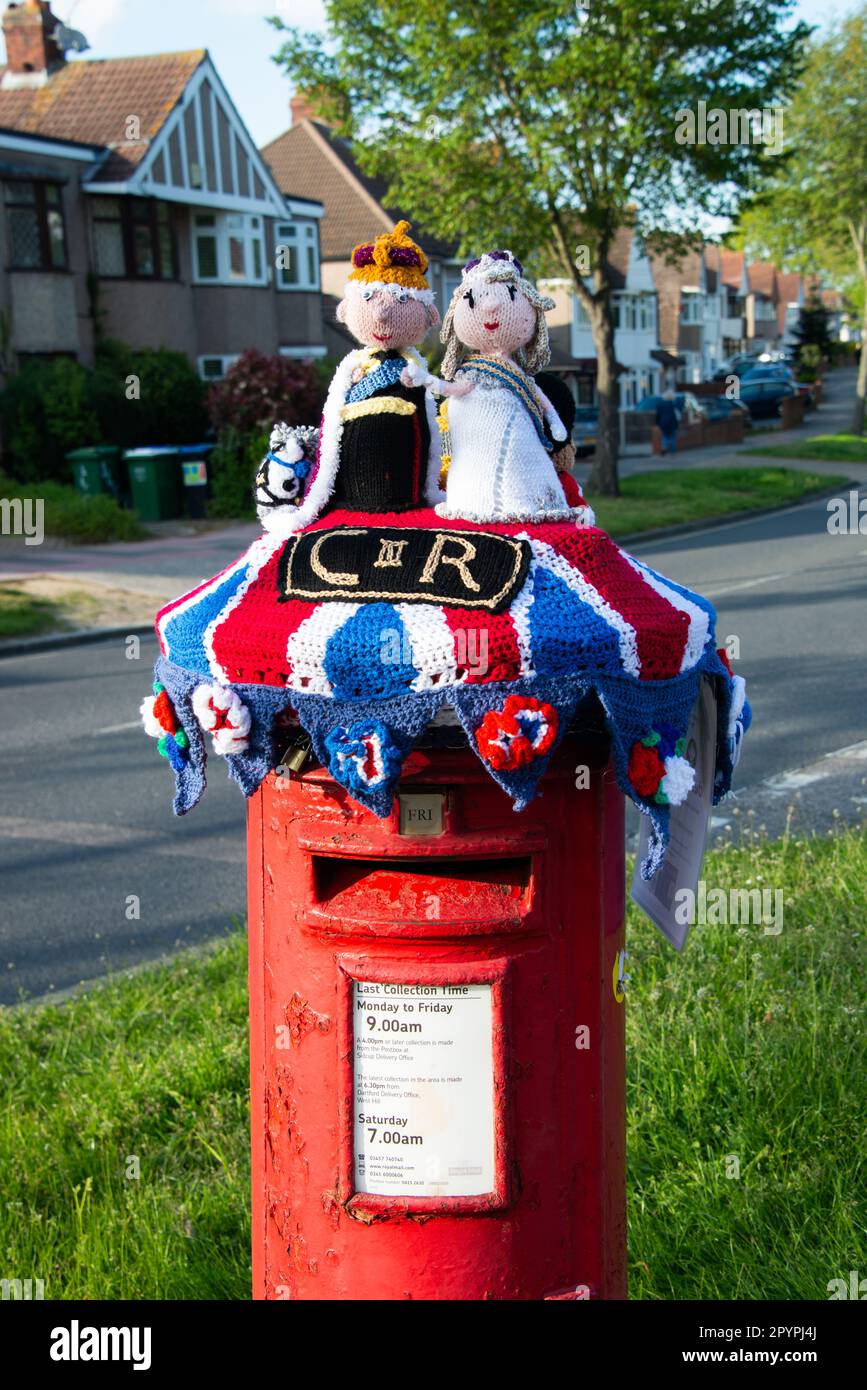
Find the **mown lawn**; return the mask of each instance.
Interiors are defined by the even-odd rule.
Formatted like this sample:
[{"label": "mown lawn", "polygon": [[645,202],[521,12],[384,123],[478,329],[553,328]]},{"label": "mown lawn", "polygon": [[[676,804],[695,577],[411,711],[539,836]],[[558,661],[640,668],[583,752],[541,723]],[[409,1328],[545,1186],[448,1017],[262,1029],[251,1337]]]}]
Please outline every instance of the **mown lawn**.
[{"label": "mown lawn", "polygon": [[[629,943],[629,1183],[631,1296],[655,1299],[826,1299],[828,1281],[866,1267],[863,1142],[865,1073],[863,959],[867,912],[867,835],[851,830],[823,838],[747,843],[708,855],[703,875],[709,885],[782,888],[786,917],[780,935],[765,935],[761,927],[696,927],[680,958],[632,908]],[[203,955],[186,954],[173,965],[115,979],[67,1003],[0,1010],[0,1073],[4,1080],[0,1129],[0,1260],[2,1277],[43,1278],[46,1298],[248,1298],[249,1217],[245,946],[237,933]]]},{"label": "mown lawn", "polygon": [[818,435],[787,445],[748,448],[742,452],[771,457],[811,459],[835,462],[852,462],[867,463],[867,436],[860,436],[849,433]]},{"label": "mown lawn", "polygon": [[58,625],[58,615],[54,604],[25,592],[12,583],[1,583],[0,588],[0,639],[35,635],[53,630]]},{"label": "mown lawn", "polygon": [[[133,513],[122,508],[108,495],[89,497],[79,493],[74,487],[54,482],[43,482],[25,485],[16,483],[0,474],[0,499],[19,500],[23,502],[41,500],[44,504],[44,531],[46,535],[82,544],[115,541],[131,541],[143,539],[148,533]],[[30,514],[25,514],[25,522],[30,525]]]},{"label": "mown lawn", "polygon": [[770,467],[687,469],[679,470],[654,467],[621,480],[621,497],[613,498],[588,496],[598,524],[615,537],[767,507],[784,506],[845,483],[846,475],[822,475],[800,470]]}]

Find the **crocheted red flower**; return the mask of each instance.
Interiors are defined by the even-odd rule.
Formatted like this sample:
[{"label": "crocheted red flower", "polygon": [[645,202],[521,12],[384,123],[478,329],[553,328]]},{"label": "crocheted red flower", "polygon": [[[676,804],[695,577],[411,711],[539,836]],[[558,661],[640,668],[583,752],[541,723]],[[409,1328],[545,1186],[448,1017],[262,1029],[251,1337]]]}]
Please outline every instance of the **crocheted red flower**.
[{"label": "crocheted red flower", "polygon": [[659,757],[655,747],[649,747],[640,741],[636,741],[633,746],[628,763],[628,778],[635,789],[642,797],[649,798],[654,796],[665,773],[665,766]]},{"label": "crocheted red flower", "polygon": [[559,723],[554,707],[535,698],[512,695],[507,698],[502,709],[498,711],[489,710],[476,732],[477,745],[481,756],[495,771],[510,772],[529,765],[537,758],[546,754],[556,740]]}]

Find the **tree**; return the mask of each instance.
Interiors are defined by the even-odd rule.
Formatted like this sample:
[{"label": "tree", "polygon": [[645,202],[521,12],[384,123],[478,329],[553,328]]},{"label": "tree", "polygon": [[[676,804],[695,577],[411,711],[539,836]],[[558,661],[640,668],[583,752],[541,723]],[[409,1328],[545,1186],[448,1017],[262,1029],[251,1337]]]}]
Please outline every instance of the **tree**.
[{"label": "tree", "polygon": [[[617,494],[617,388],[609,256],[617,231],[624,226],[677,238],[697,231],[701,212],[730,213],[759,160],[756,119],[786,96],[796,79],[807,27],[782,28],[795,0],[507,0],[326,0],[327,34],[307,34],[272,19],[285,38],[275,60],[285,66],[298,88],[315,95],[319,110],[352,145],[363,171],[389,180],[388,203],[407,211],[434,234],[458,240],[463,254],[506,245],[525,259],[547,256],[556,272],[571,280],[590,320],[596,352],[600,406],[599,437],[591,485],[595,492]],[[702,113],[734,117],[737,133],[720,138],[719,124],[703,140]]]},{"label": "tree", "polygon": [[804,356],[803,349],[808,347],[816,350],[815,355],[817,362],[830,354],[832,347],[828,321],[828,312],[817,290],[813,289],[800,311],[798,323],[793,333],[797,355],[802,361]]},{"label": "tree", "polygon": [[[769,168],[769,177],[748,208],[743,223],[743,237],[763,237],[792,269],[823,269],[842,281],[847,291],[855,280],[858,288],[852,299],[867,307],[867,119],[864,112],[864,94],[867,89],[867,4],[860,9],[832,28],[827,34],[811,42],[804,72],[786,115],[785,139],[789,154],[784,178]],[[862,318],[862,334],[852,432],[859,436],[864,430],[867,393],[867,313]]]}]

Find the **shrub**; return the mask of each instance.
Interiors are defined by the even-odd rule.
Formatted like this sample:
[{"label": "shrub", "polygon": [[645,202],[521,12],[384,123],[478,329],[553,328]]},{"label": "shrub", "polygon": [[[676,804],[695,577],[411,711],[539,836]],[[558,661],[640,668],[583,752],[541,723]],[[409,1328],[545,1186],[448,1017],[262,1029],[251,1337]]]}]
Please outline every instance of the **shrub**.
[{"label": "shrub", "polygon": [[100,346],[92,377],[93,396],[104,439],[124,449],[151,445],[200,443],[208,432],[205,386],[184,354],[164,349],[132,350],[122,343],[107,341]]},{"label": "shrub", "polygon": [[208,404],[212,426],[218,434],[227,427],[233,427],[248,437],[263,430],[268,431],[275,421],[282,420],[289,424],[318,424],[325,393],[319,370],[310,362],[277,355],[270,356],[249,348],[230,368],[223,380],[211,385]]},{"label": "shrub", "polygon": [[210,496],[208,511],[210,517],[224,519],[255,519],[253,492],[255,473],[268,447],[268,430],[247,435],[230,424],[221,431],[217,444],[209,460]]},{"label": "shrub", "polygon": [[[209,430],[204,385],[184,355],[164,349],[135,351],[119,343],[109,341],[100,346],[94,369],[88,369],[69,358],[30,362],[9,378],[0,396],[0,415],[3,421],[3,463],[7,472],[22,483],[48,479],[69,480],[66,454],[75,448],[106,442],[125,448],[145,445],[199,443]],[[138,379],[137,396],[128,397],[130,376]]]}]

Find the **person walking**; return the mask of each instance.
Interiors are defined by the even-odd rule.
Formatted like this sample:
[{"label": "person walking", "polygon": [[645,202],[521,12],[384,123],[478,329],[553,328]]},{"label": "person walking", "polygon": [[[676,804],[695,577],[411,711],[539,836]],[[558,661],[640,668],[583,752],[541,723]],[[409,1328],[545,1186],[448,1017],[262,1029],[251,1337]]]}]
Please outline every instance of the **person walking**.
[{"label": "person walking", "polygon": [[663,456],[668,452],[676,453],[676,438],[680,417],[673,390],[668,387],[656,407],[656,423],[661,433],[661,452]]}]

